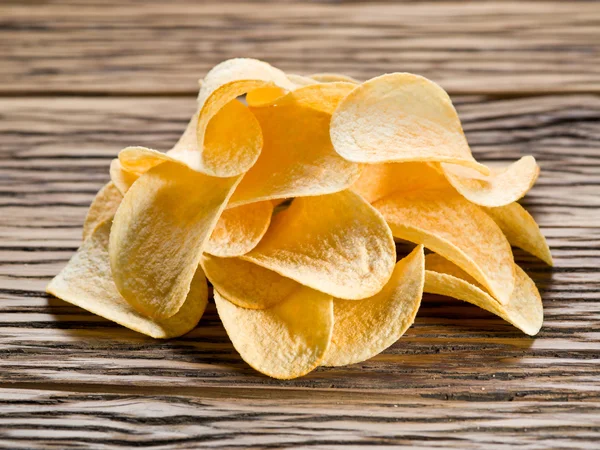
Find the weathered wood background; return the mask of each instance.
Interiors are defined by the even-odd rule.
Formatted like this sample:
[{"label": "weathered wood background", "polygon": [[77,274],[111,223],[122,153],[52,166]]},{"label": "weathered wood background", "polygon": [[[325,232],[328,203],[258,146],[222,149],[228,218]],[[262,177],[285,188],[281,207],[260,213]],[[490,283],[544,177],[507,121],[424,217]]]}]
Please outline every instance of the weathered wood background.
[{"label": "weathered wood background", "polygon": [[[411,445],[426,448],[597,448],[600,434],[600,4],[591,1],[399,2],[365,3],[351,2],[105,1],[4,1],[0,5],[0,448],[119,448],[145,445],[154,448],[250,447],[261,448]],[[535,155],[543,169],[539,182],[523,202],[544,228],[557,265],[552,269],[519,251],[516,257],[538,284],[545,304],[545,326],[534,340],[486,312],[454,300],[427,295],[415,325],[391,349],[365,363],[338,369],[321,369],[299,380],[282,382],[259,375],[242,362],[229,341],[212,306],[196,330],[182,338],[166,342],[149,339],[44,294],[44,285],[62,268],[79,245],[83,218],[94,193],[108,178],[108,163],[123,146],[138,144],[165,150],[176,140],[193,110],[198,78],[215,63],[233,56],[259,57],[292,72],[340,71],[362,79],[388,71],[413,71],[437,80],[453,95],[476,156],[483,161],[507,162],[527,153]]]}]

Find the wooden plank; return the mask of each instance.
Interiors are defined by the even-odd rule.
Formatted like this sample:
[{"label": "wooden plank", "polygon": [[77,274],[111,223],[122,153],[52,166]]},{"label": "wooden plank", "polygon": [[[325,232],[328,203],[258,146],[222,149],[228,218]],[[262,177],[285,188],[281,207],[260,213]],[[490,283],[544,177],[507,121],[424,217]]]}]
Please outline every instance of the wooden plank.
[{"label": "wooden plank", "polygon": [[434,79],[453,93],[600,92],[600,9],[596,2],[578,1],[462,2],[450,1],[361,3],[317,2],[200,2],[190,0],[137,2],[72,0],[68,2],[48,1],[41,7],[14,0],[0,4],[0,64],[0,92],[17,94],[54,93],[191,93],[197,90],[196,80],[214,65],[227,58],[244,56],[264,59],[288,71],[307,74],[324,71],[338,71],[363,79],[387,72],[412,71]]},{"label": "wooden plank", "polygon": [[223,397],[219,399],[197,398],[170,392],[131,393],[63,392],[5,389],[0,400],[0,438],[3,444],[12,448],[38,448],[45,445],[57,448],[83,447],[114,448],[151,446],[155,448],[229,448],[233,446],[247,448],[331,448],[335,446],[388,447],[407,444],[414,448],[490,448],[509,449],[519,446],[523,448],[565,448],[592,449],[600,436],[600,402],[477,402],[401,401],[395,405],[383,400],[382,396],[364,397],[349,403],[343,400],[333,404],[327,396],[299,397],[293,401],[267,398],[244,399]]},{"label": "wooden plank", "polygon": [[600,304],[600,215],[598,211],[600,111],[600,97],[592,95],[571,96],[546,96],[502,100],[477,96],[456,98],[458,108],[478,159],[502,163],[532,152],[539,160],[543,171],[539,182],[525,202],[543,226],[557,262],[553,270],[519,251],[516,257],[537,282],[545,302],[545,325],[538,338],[531,339],[497,318],[470,305],[436,296],[426,296],[415,326],[398,343],[371,361],[344,368],[320,369],[301,379],[283,382],[257,374],[241,360],[229,342],[212,305],[196,330],[182,338],[164,342],[144,337],[42,293],[46,282],[62,268],[79,244],[81,224],[88,204],[96,191],[106,180],[109,161],[124,145],[140,144],[165,150],[178,138],[194,108],[194,98],[26,98],[0,100],[0,132],[3,136],[0,157],[0,386],[108,391],[111,385],[145,390],[139,396],[157,392],[215,398],[228,391],[231,397],[303,398],[356,399],[377,395],[384,404],[432,401],[486,401],[490,412],[496,403],[507,401],[600,402],[600,341],[598,333]]}]

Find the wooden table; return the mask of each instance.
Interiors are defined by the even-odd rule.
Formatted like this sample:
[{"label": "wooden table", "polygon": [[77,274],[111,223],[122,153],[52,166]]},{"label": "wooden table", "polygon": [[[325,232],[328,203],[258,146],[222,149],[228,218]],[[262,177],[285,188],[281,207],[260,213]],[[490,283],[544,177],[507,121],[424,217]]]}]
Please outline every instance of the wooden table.
[{"label": "wooden table", "polygon": [[[39,2],[16,0],[0,4],[0,447],[188,448],[219,447],[261,448],[412,445],[416,447],[497,448],[597,448],[600,435],[600,4],[588,1],[317,3],[299,2],[102,1]],[[194,109],[198,78],[217,62],[235,56],[259,57],[293,73],[338,71],[363,79],[385,72],[414,71],[436,80],[453,95],[477,159],[504,163],[532,153],[543,167],[539,182],[523,202],[541,224],[557,263],[552,269],[519,251],[515,256],[540,287],[545,307],[545,327],[534,340],[484,311],[454,300],[427,295],[415,324],[399,342],[374,359],[342,369],[322,368],[303,378],[282,382],[259,375],[242,362],[227,338],[212,305],[196,330],[178,340],[154,341],[44,294],[44,286],[66,263],[80,243],[82,221],[93,195],[108,178],[108,163],[124,146],[137,144],[164,150],[174,143]]]}]

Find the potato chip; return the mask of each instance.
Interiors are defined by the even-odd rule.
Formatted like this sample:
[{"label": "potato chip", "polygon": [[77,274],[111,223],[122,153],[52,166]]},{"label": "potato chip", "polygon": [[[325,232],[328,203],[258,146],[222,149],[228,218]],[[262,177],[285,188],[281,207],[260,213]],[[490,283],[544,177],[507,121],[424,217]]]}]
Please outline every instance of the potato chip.
[{"label": "potato chip", "polygon": [[471,167],[485,174],[489,174],[489,168],[476,162],[472,155],[456,112],[446,92],[436,84],[422,77],[406,73],[393,73],[374,78],[355,88],[339,105],[331,120],[331,140],[336,151],[342,156],[350,161],[365,163],[410,162],[448,162]]},{"label": "potato chip", "polygon": [[381,212],[391,228],[395,237],[421,244],[455,263],[485,286],[500,303],[505,304],[509,301],[514,285],[514,268],[512,250],[505,236],[493,220],[479,207],[471,203],[455,192],[448,190],[425,190],[406,193],[400,192],[384,198],[373,204]]},{"label": "potato chip", "polygon": [[206,75],[198,96],[199,110],[197,128],[197,134],[200,171],[214,176],[229,177],[241,174],[249,169],[259,156],[262,146],[261,130],[252,114],[246,106],[236,101],[237,97],[257,89],[269,87],[278,87],[285,90],[292,90],[296,87],[283,72],[261,61],[249,59],[232,59],[217,65]]},{"label": "potato chip", "polygon": [[132,184],[136,181],[139,176],[138,174],[124,170],[119,160],[114,158],[111,162],[109,171],[110,175],[111,181],[119,191],[122,196],[128,191]]},{"label": "potato chip", "polygon": [[262,201],[225,210],[221,215],[204,250],[206,252],[215,256],[224,257],[232,257],[244,255],[253,249],[259,242],[266,232],[269,226],[274,207],[272,201]]},{"label": "potato chip", "polygon": [[178,313],[165,320],[153,320],[140,314],[120,295],[113,281],[109,262],[108,245],[111,222],[106,221],[97,227],[61,272],[48,285],[47,292],[59,298],[133,330],[157,338],[171,338],[183,335],[194,328],[202,316],[208,301],[208,292],[206,280],[201,269],[197,270],[192,280],[188,294]]},{"label": "potato chip", "polygon": [[417,162],[410,163],[390,163],[366,165],[363,168],[359,179],[350,187],[353,191],[359,194],[371,204],[378,200],[396,192],[408,192],[416,190],[448,188],[450,185],[441,172],[429,163]]},{"label": "potato chip", "polygon": [[286,95],[286,90],[276,87],[271,86],[267,87],[256,89],[246,94],[245,99],[249,107],[260,107],[268,105],[274,103],[278,99]]},{"label": "potato chip", "polygon": [[532,336],[538,334],[543,322],[543,308],[540,295],[533,281],[520,267],[515,264],[515,287],[508,303],[504,305],[500,304],[486,292],[466,273],[449,261],[436,254],[428,254],[425,259],[425,292],[453,297],[473,304],[502,318],[527,334]]},{"label": "potato chip", "polygon": [[299,283],[253,263],[237,258],[220,258],[205,253],[201,260],[201,264],[207,277],[216,289],[226,299],[238,306],[251,309],[265,309],[283,301],[302,286]]},{"label": "potato chip", "polygon": [[128,191],[117,211],[110,237],[110,260],[115,283],[122,296],[138,311],[157,320],[174,316],[184,302],[193,276],[199,263],[203,248],[228,200],[239,181],[240,177],[223,178],[211,177],[193,170],[181,163],[168,161],[153,168],[141,176]]},{"label": "potato chip", "polygon": [[341,100],[356,88],[355,84],[344,82],[334,82],[336,83],[319,84],[313,85],[308,88],[299,89],[289,95],[284,96],[275,100],[279,106],[290,105],[295,105],[313,109],[325,113],[329,115],[333,114]]},{"label": "potato chip", "polygon": [[489,175],[483,175],[472,169],[452,164],[440,164],[446,177],[455,189],[471,202],[484,206],[491,207],[505,206],[523,197],[531,188],[539,176],[539,168],[533,156],[525,156],[502,170],[494,171]]},{"label": "potato chip", "polygon": [[333,328],[333,302],[331,296],[303,287],[295,292],[284,301],[268,309],[256,310],[241,308],[226,300],[216,290],[214,295],[218,313],[235,348],[246,362],[257,371],[277,379],[290,379],[302,376],[316,368],[323,358],[329,345]]},{"label": "potato chip", "polygon": [[287,76],[290,82],[292,82],[295,86],[297,88],[310,85],[318,84],[318,81],[313,79],[313,78],[295,74],[287,74]]},{"label": "potato chip", "polygon": [[483,208],[486,213],[496,222],[511,244],[524,250],[552,266],[553,262],[552,256],[546,240],[534,219],[521,205],[515,202],[502,207],[490,208]]},{"label": "potato chip", "polygon": [[100,189],[92,202],[85,219],[83,226],[83,240],[87,239],[98,225],[108,219],[112,219],[123,197],[119,190],[113,182],[109,182]]},{"label": "potato chip", "polygon": [[274,216],[270,228],[256,248],[240,258],[255,263],[312,288],[343,299],[360,299],[369,297],[380,291],[390,278],[395,264],[395,245],[389,228],[380,214],[357,194],[347,190],[334,194],[296,198],[287,209]]},{"label": "potato chip", "polygon": [[425,263],[424,259],[423,246],[418,246],[411,254],[397,263],[390,279],[383,289],[372,297],[357,301],[334,299],[334,327],[330,346],[321,364],[327,366],[339,366],[357,363],[368,359],[380,353],[398,340],[413,323],[420,305],[423,291]]},{"label": "potato chip", "polygon": [[335,86],[324,90],[318,85],[301,88],[288,94],[274,105],[252,109],[262,127],[264,146],[258,161],[245,175],[231,201],[230,206],[237,206],[261,200],[326,194],[343,190],[350,186],[360,175],[360,166],[344,159],[335,152],[329,138],[329,124],[331,116],[327,113],[309,106],[314,105],[315,91],[329,95],[322,100],[322,105],[330,105],[341,99],[345,92],[343,87]]},{"label": "potato chip", "polygon": [[309,78],[321,83],[344,82],[355,84],[360,84],[360,82],[354,78],[342,74],[332,73],[317,73],[309,76]]}]

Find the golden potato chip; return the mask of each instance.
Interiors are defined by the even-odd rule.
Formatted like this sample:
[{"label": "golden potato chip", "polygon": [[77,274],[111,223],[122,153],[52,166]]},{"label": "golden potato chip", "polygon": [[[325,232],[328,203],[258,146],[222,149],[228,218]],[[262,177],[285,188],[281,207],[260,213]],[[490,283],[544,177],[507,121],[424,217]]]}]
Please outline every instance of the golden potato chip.
[{"label": "golden potato chip", "polygon": [[294,74],[287,74],[289,81],[293,83],[296,87],[297,88],[305,86],[317,84],[318,82],[319,81],[313,79],[310,77]]},{"label": "golden potato chip", "polygon": [[486,213],[496,222],[511,244],[524,250],[552,266],[553,262],[551,253],[545,238],[534,219],[521,205],[515,202],[502,207],[490,208],[483,208]]},{"label": "golden potato chip", "polygon": [[245,98],[248,106],[253,107],[259,107],[271,104],[275,102],[278,99],[286,95],[286,91],[285,90],[275,86],[267,87],[256,89],[247,93]]},{"label": "golden potato chip", "polygon": [[83,238],[84,240],[88,238],[99,224],[113,217],[123,197],[119,190],[113,182],[109,182],[100,189],[92,202],[85,219],[83,227]]},{"label": "golden potato chip", "polygon": [[533,156],[525,156],[502,170],[494,171],[489,175],[483,175],[473,169],[452,164],[440,164],[446,177],[455,189],[471,202],[484,206],[491,207],[505,206],[523,197],[531,188],[539,176],[539,168]]},{"label": "golden potato chip", "polygon": [[341,74],[333,73],[317,73],[309,76],[309,78],[321,83],[344,82],[355,84],[360,84],[360,82],[352,77]]},{"label": "golden potato chip", "polygon": [[236,98],[251,91],[268,87],[277,87],[287,90],[292,90],[296,87],[283,72],[261,61],[249,59],[232,59],[215,66],[205,77],[198,96],[199,110],[197,128],[197,135],[199,155],[199,170],[210,175],[225,177],[236,176],[248,170],[259,156],[262,146],[261,130],[252,114],[246,106],[236,101]]},{"label": "golden potato chip", "polygon": [[347,190],[337,193],[312,197],[296,198],[287,209],[274,216],[270,228],[256,248],[241,257],[319,291],[345,299],[360,299],[369,297],[380,291],[390,278],[395,264],[395,247],[390,230],[379,213],[357,194]]},{"label": "golden potato chip", "polygon": [[331,115],[336,109],[341,100],[356,88],[355,84],[344,82],[334,82],[336,83],[319,84],[311,85],[310,87],[298,89],[295,92],[277,99],[276,102],[278,106],[290,105],[295,106],[299,106],[309,108]]},{"label": "golden potato chip", "polygon": [[234,346],[244,361],[259,372],[278,379],[290,379],[303,376],[318,366],[327,350],[331,337],[333,326],[333,314],[332,297],[305,287],[302,287],[285,300],[268,309],[256,310],[241,308],[226,300],[216,290],[214,295],[218,313]]},{"label": "golden potato chip", "polygon": [[262,128],[264,143],[262,152],[257,162],[245,175],[229,205],[236,206],[262,200],[326,194],[343,190],[350,186],[360,175],[360,166],[344,159],[335,152],[329,138],[329,124],[331,116],[327,113],[311,107],[316,91],[328,95],[321,100],[323,105],[332,104],[344,95],[343,87],[335,86],[324,90],[318,85],[301,88],[288,94],[274,105],[252,109],[259,121]]},{"label": "golden potato chip", "polygon": [[506,238],[496,223],[479,207],[471,203],[454,191],[446,190],[424,190],[406,193],[400,192],[393,194],[374,203],[374,207],[381,212],[391,228],[395,237],[421,244],[455,263],[485,286],[500,303],[505,304],[509,301],[514,285],[514,268],[512,250]]},{"label": "golden potato chip", "polygon": [[137,179],[140,175],[123,169],[121,164],[118,159],[112,159],[109,170],[111,181],[123,196],[131,186]]},{"label": "golden potato chip", "polygon": [[106,221],[97,227],[61,272],[48,285],[47,292],[59,298],[133,330],[157,338],[170,338],[183,335],[194,328],[202,316],[208,301],[208,293],[206,280],[201,269],[197,270],[192,280],[188,294],[178,313],[165,320],[153,320],[140,314],[120,295],[113,281],[109,260],[108,245],[111,221]]},{"label": "golden potato chip", "polygon": [[364,165],[360,177],[351,187],[353,191],[359,194],[370,203],[372,203],[395,192],[407,192],[416,190],[448,188],[450,185],[441,172],[429,163],[417,162],[410,163],[394,163],[372,164]]},{"label": "golden potato chip", "polygon": [[284,300],[301,287],[296,281],[282,276],[270,270],[238,258],[219,258],[205,253],[201,260],[201,264],[207,277],[219,293],[229,301],[241,307],[252,309],[263,309],[268,308]]},{"label": "golden potato chip", "polygon": [[472,155],[462,129],[460,121],[450,99],[444,90],[426,78],[406,73],[393,73],[374,78],[355,88],[339,105],[331,120],[331,140],[336,151],[345,158],[351,161],[365,163],[410,162],[448,162],[471,167],[485,174],[489,173],[489,168],[476,162]]},{"label": "golden potato chip", "polygon": [[508,303],[501,305],[485,291],[466,273],[449,261],[436,254],[428,254],[425,259],[426,270],[425,275],[425,292],[453,297],[473,304],[502,318],[527,334],[532,336],[538,333],[543,323],[543,308],[541,298],[535,284],[531,279],[520,267],[515,264],[515,287]]},{"label": "golden potato chip", "polygon": [[266,232],[269,226],[274,207],[272,201],[262,201],[225,210],[221,215],[204,250],[206,252],[212,255],[222,257],[231,257],[240,256],[247,253],[257,245]]},{"label": "golden potato chip", "polygon": [[339,366],[357,363],[368,359],[380,353],[398,340],[413,323],[420,305],[423,291],[425,262],[422,246],[418,246],[411,254],[397,263],[390,279],[383,289],[372,297],[357,301],[334,299],[334,327],[330,346],[321,364],[327,366]]},{"label": "golden potato chip", "polygon": [[168,161],[153,168],[144,174],[134,183],[125,196],[115,216],[110,238],[109,254],[115,283],[120,293],[135,309],[148,316],[158,319],[170,317],[178,311],[185,299],[193,276],[199,263],[203,248],[228,200],[239,181],[240,177],[223,178],[211,177],[193,170],[181,163]]}]

